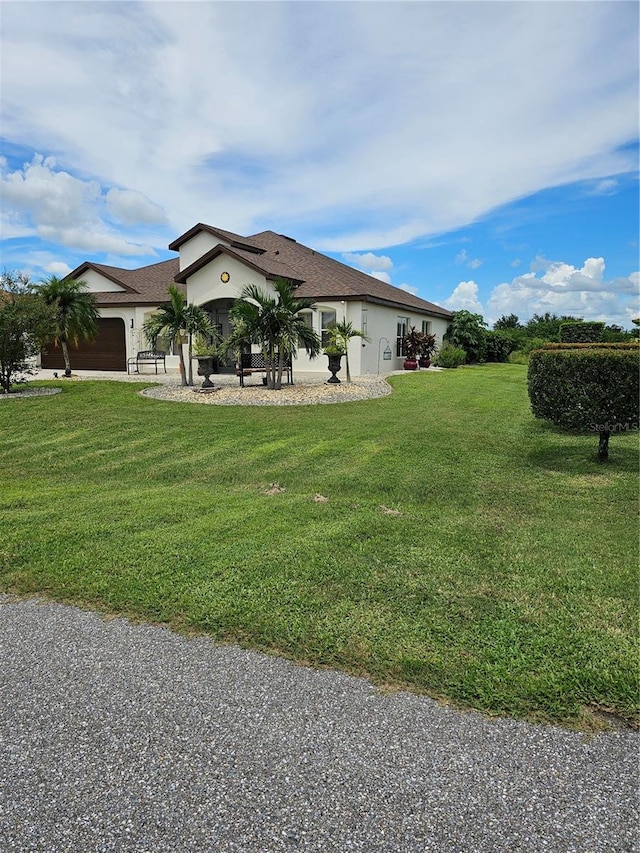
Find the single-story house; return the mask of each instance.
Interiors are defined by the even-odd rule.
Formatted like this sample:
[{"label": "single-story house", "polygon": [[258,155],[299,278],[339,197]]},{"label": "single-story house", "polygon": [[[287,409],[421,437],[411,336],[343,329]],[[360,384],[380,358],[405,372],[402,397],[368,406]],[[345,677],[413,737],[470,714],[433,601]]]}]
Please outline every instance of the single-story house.
[{"label": "single-story house", "polygon": [[[168,285],[175,282],[185,293],[189,303],[203,306],[224,337],[230,332],[229,309],[246,285],[253,284],[267,291],[276,278],[287,278],[295,283],[297,295],[314,299],[316,308],[306,313],[307,322],[326,340],[326,330],[332,322],[345,319],[370,336],[370,344],[356,337],[350,344],[349,357],[352,375],[374,374],[402,368],[401,339],[410,326],[436,335],[439,345],[453,314],[445,309],[330,258],[284,235],[266,231],[247,237],[204,224],[197,224],[170,244],[169,249],[178,253],[179,257],[133,270],[86,262],[72,271],[68,277],[84,281],[96,298],[100,310],[99,335],[93,343],[81,344],[71,358],[74,369],[127,370],[127,360],[150,347],[142,332],[142,325],[167,298]],[[311,360],[302,349],[295,362],[295,370],[327,372],[326,356]],[[42,359],[43,367],[63,367],[61,352],[51,346]],[[170,352],[167,358],[168,369],[178,369],[178,355]]]}]

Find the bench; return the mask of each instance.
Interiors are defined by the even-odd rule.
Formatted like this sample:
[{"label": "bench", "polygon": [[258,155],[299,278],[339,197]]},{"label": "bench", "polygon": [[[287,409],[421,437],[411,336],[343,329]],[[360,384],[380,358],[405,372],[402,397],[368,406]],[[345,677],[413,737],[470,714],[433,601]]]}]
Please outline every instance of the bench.
[{"label": "bench", "polygon": [[162,366],[166,374],[166,354],[161,352],[149,351],[139,351],[136,356],[128,359],[127,364],[127,373],[140,373],[143,365],[147,364],[155,366],[155,373],[158,374],[158,364]]},{"label": "bench", "polygon": [[[245,376],[250,376],[254,372],[260,372],[265,373],[262,384],[266,384],[266,365],[263,353],[242,353],[240,357],[240,361],[236,363],[236,374],[239,378],[240,384],[244,388],[244,380]],[[292,367],[291,355],[288,355],[285,361],[282,374],[286,374],[288,384],[293,384]]]}]

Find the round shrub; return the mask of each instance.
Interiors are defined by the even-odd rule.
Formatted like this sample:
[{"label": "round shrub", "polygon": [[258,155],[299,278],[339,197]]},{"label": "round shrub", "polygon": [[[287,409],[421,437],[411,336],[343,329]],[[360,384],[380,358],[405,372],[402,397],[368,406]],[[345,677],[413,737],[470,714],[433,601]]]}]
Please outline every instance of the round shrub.
[{"label": "round shrub", "polygon": [[528,388],[533,414],[537,417],[547,419],[563,429],[595,432],[600,435],[598,458],[604,460],[608,458],[608,444],[611,433],[638,429],[640,388],[639,378],[640,352],[636,347],[607,348],[574,346],[563,348],[559,346],[531,352],[528,371]]},{"label": "round shrub", "polygon": [[460,347],[456,347],[448,344],[441,349],[437,357],[437,366],[445,368],[457,368],[465,362],[466,356],[465,350]]}]

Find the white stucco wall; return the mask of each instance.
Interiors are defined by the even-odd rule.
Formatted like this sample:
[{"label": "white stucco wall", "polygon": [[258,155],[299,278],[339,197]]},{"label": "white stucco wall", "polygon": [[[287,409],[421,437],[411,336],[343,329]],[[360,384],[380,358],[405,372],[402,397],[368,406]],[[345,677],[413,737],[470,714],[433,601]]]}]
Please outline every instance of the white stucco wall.
[{"label": "white stucco wall", "polygon": [[[413,312],[408,308],[396,308],[360,301],[318,300],[312,314],[313,329],[320,335],[322,311],[334,310],[338,323],[343,319],[352,322],[355,329],[363,329],[363,311],[366,311],[367,332],[372,341],[366,342],[359,338],[352,339],[349,346],[349,363],[352,376],[383,373],[402,369],[404,358],[396,356],[396,338],[398,317],[408,317],[408,326],[414,325],[420,330],[425,319],[431,322],[431,332],[436,335],[439,347],[449,322],[435,316]],[[247,284],[253,284],[267,291],[272,290],[271,284],[263,275],[230,256],[221,255],[187,279],[187,298],[189,303],[201,305],[215,299],[236,299]],[[322,354],[314,359],[310,359],[304,350],[300,350],[294,362],[294,371],[328,372],[326,355]],[[190,263],[218,242],[199,238],[204,237],[213,239],[212,235],[200,234],[188,242]],[[391,360],[384,360],[384,351],[388,344],[392,352]],[[230,277],[228,283],[223,283],[220,278],[222,272],[228,272]],[[181,268],[188,266],[183,261],[183,247],[181,247]],[[342,376],[347,373],[344,366]]]},{"label": "white stucco wall", "polygon": [[206,231],[202,231],[180,246],[179,253],[179,262],[181,271],[185,269],[217,245],[221,243],[227,245],[225,241]]},{"label": "white stucco wall", "polygon": [[87,290],[91,292],[123,292],[125,289],[95,270],[89,269],[81,276],[80,280],[84,282],[87,286]]},{"label": "white stucco wall", "polygon": [[[238,298],[243,288],[249,284],[255,285],[266,291],[272,291],[271,287],[265,276],[227,255],[220,255],[200,270],[189,277],[187,281],[187,299],[190,304],[202,305],[211,300],[226,298]],[[229,273],[230,278],[227,283],[223,283],[220,277],[223,272]]]}]

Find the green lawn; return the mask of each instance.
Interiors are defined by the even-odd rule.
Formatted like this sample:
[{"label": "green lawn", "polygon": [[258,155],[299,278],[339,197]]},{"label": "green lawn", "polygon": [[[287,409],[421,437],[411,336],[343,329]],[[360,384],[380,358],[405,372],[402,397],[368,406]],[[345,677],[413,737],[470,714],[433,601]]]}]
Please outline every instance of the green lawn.
[{"label": "green lawn", "polygon": [[[562,433],[530,416],[524,366],[498,365],[394,377],[394,394],[367,402],[301,407],[225,407],[169,403],[140,397],[134,383],[65,382],[60,396],[0,401],[2,484],[0,492],[0,589],[18,593],[38,593],[282,653],[297,660],[368,675],[379,685],[406,687],[486,712],[590,727],[604,710],[633,723],[638,720],[637,649],[637,434],[613,435],[609,465],[595,462],[597,437]],[[285,491],[266,494],[274,482]]]}]

